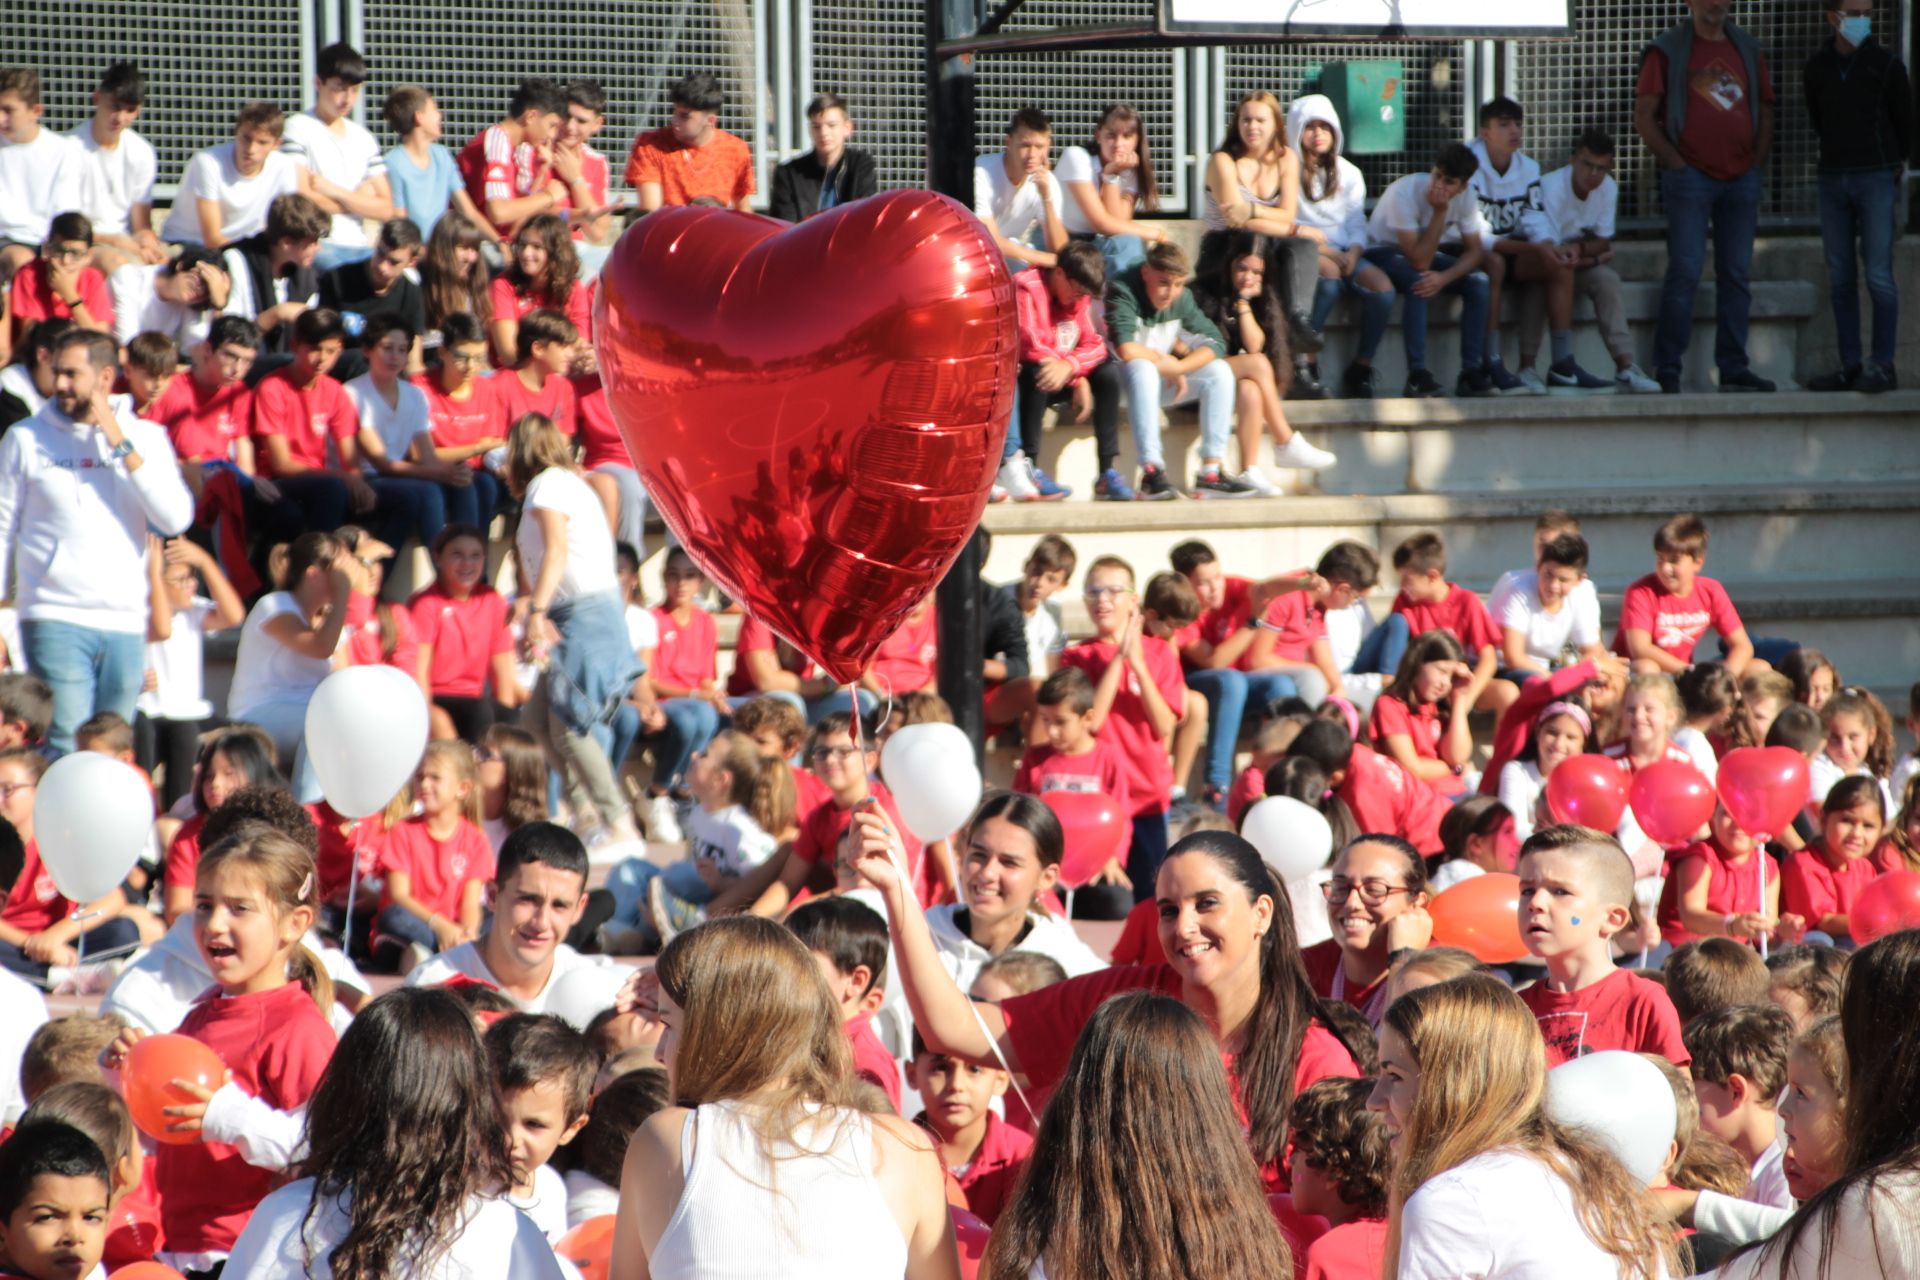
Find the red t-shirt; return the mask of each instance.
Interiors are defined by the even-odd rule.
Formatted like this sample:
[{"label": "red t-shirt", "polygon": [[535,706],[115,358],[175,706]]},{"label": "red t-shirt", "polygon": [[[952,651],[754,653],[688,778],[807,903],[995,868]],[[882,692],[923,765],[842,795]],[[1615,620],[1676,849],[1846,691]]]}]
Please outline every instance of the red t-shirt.
[{"label": "red t-shirt", "polygon": [[[482,130],[461,149],[456,161],[467,191],[476,208],[486,217],[488,198],[514,199],[544,189],[549,178],[549,167],[539,159],[537,150],[528,142],[515,143],[498,124]],[[511,224],[495,223],[496,230],[505,235],[511,228]]]},{"label": "red t-shirt", "polygon": [[[1392,757],[1387,740],[1390,734],[1406,734],[1411,740],[1417,758],[1437,761],[1441,759],[1439,747],[1448,726],[1437,703],[1423,703],[1414,708],[1394,694],[1383,693],[1376,700],[1369,718],[1369,735],[1378,751],[1384,756]],[[1464,779],[1451,775],[1443,779],[1421,780],[1443,795],[1453,797],[1464,793]]]},{"label": "red t-shirt", "polygon": [[430,680],[433,695],[470,698],[484,694],[493,658],[514,649],[508,622],[509,609],[505,598],[491,586],[481,582],[465,599],[452,595],[438,580],[412,597],[408,604],[416,644],[431,645]]},{"label": "red t-shirt", "polygon": [[[1197,642],[1203,642],[1216,649],[1246,623],[1251,615],[1251,580],[1229,576],[1224,579],[1223,599],[1221,606],[1203,612],[1198,619],[1175,633],[1171,641],[1177,650],[1183,651]],[[1249,649],[1233,665],[1233,669],[1244,671],[1249,669]]]},{"label": "red t-shirt", "polygon": [[[233,1083],[278,1111],[293,1111],[307,1104],[338,1042],[332,1027],[309,993],[296,982],[263,992],[226,997],[215,990],[198,999],[177,1031],[210,1046],[231,1072]],[[184,1253],[229,1252],[257,1204],[286,1178],[282,1173],[249,1165],[234,1146],[207,1141],[160,1146],[155,1179],[168,1249]]]},{"label": "red t-shirt", "polygon": [[[1303,949],[1301,958],[1311,986],[1322,998],[1333,999],[1337,976],[1341,974],[1342,952],[1336,940],[1328,939]],[[1389,974],[1384,971],[1373,983],[1361,988],[1349,988],[1343,982],[1340,1000],[1366,1013],[1369,1004],[1383,991]]]},{"label": "red t-shirt", "polygon": [[72,913],[75,904],[61,895],[41,857],[36,840],[28,840],[25,845],[24,858],[19,874],[0,911],[0,920],[31,935],[42,932],[63,920]]},{"label": "red t-shirt", "polygon": [[183,461],[228,460],[234,442],[250,430],[253,419],[253,392],[239,380],[213,389],[205,388],[192,373],[175,377],[148,410],[147,418],[166,427],[177,457]]},{"label": "red t-shirt", "polygon": [[1327,638],[1324,606],[1305,591],[1291,591],[1276,597],[1269,603],[1262,617],[1261,627],[1276,634],[1274,656],[1294,663],[1308,663],[1314,642]]},{"label": "red t-shirt", "polygon": [[1423,781],[1412,777],[1398,762],[1356,742],[1345,779],[1337,792],[1352,812],[1361,832],[1394,834],[1414,844],[1424,855],[1443,851],[1438,825],[1449,807],[1449,800]]},{"label": "red t-shirt", "polygon": [[376,600],[370,595],[355,593],[350,596],[345,622],[348,639],[348,656],[351,665],[391,665],[413,678],[418,670],[418,646],[411,615],[405,605],[389,604],[388,609],[394,636],[394,648],[390,656],[384,652],[384,635]]},{"label": "red t-shirt", "polygon": [[[1114,746],[1125,763],[1133,816],[1159,815],[1167,812],[1173,780],[1166,739],[1155,735],[1147,718],[1137,674],[1131,668],[1123,676],[1116,698],[1098,737]],[[1183,713],[1186,687],[1177,655],[1166,641],[1143,635],[1139,641],[1146,667],[1162,697],[1177,718]],[[1096,639],[1066,648],[1060,658],[1060,666],[1078,667],[1097,685],[1117,653],[1117,645]]]},{"label": "red t-shirt", "polygon": [[[839,841],[850,824],[853,810],[839,807],[827,791],[825,803],[818,804],[801,820],[799,832],[792,855],[807,863],[833,865]],[[880,803],[888,818],[900,835],[911,866],[921,862],[921,848],[917,839],[906,827],[898,812],[896,802],[882,783],[870,782],[871,793]],[[797,782],[803,771],[796,771]]]},{"label": "red t-shirt", "polygon": [[1039,796],[1058,791],[1104,794],[1115,801],[1122,813],[1131,813],[1132,807],[1125,763],[1111,744],[1095,738],[1092,752],[1076,756],[1066,755],[1043,743],[1027,747],[1017,767],[1013,781],[1013,790]]},{"label": "red t-shirt", "polygon": [[[1000,1006],[1019,1065],[1035,1091],[1051,1090],[1065,1073],[1076,1038],[1096,1008],[1109,997],[1125,992],[1145,989],[1178,999],[1183,991],[1180,978],[1172,966],[1162,963],[1116,967],[1077,977],[1002,1002]],[[1340,1040],[1316,1021],[1308,1026],[1301,1045],[1294,1081],[1295,1095],[1323,1077],[1358,1077],[1358,1068]],[[1223,1049],[1220,1055],[1234,1092],[1236,1109],[1244,1116],[1233,1055]],[[1261,1170],[1270,1190],[1287,1188],[1284,1166],[1271,1164]]]},{"label": "red t-shirt", "polygon": [[319,897],[322,902],[342,901],[350,889],[356,860],[360,876],[365,879],[377,873],[380,852],[385,842],[385,834],[373,819],[355,822],[344,818],[323,801],[304,805],[319,834],[316,864]]},{"label": "red t-shirt", "polygon": [[667,608],[655,608],[651,611],[658,625],[659,639],[650,674],[658,682],[675,688],[698,689],[702,682],[717,679],[717,631],[713,615],[696,605],[692,608],[687,622],[681,625]]},{"label": "red t-shirt", "polygon": [[[1681,136],[1673,140],[1687,164],[1720,181],[1736,179],[1753,167],[1757,156],[1754,121],[1744,60],[1731,40],[1705,40],[1696,35],[1692,41],[1686,78],[1689,101]],[[1662,99],[1656,118],[1665,129],[1664,101],[1667,89],[1667,56],[1655,48],[1644,58],[1634,95]],[[1760,101],[1772,104],[1776,95],[1763,54],[1758,59]]]},{"label": "red t-shirt", "polygon": [[178,828],[165,853],[163,883],[167,887],[185,887],[190,889],[195,885],[196,871],[201,851],[201,836],[206,820],[206,814],[195,813]]},{"label": "red t-shirt", "polygon": [[[1682,867],[1691,862],[1701,862],[1707,873],[1707,911],[1716,916],[1764,911],[1755,856],[1766,857],[1763,851],[1753,850],[1738,864],[1712,839],[1691,844],[1673,856],[1657,911],[1657,920],[1662,940],[1677,946],[1700,938],[1681,923],[1680,911]],[[1770,883],[1777,882],[1778,872],[1769,865],[1766,875]]]},{"label": "red t-shirt", "polygon": [[1481,794],[1497,795],[1499,774],[1504,765],[1518,756],[1532,736],[1535,718],[1546,706],[1570,696],[1588,681],[1597,677],[1598,669],[1590,659],[1553,672],[1544,679],[1531,680],[1521,687],[1520,695],[1500,716],[1494,732],[1489,759],[1480,785]]},{"label": "red t-shirt", "polygon": [[610,409],[607,395],[599,374],[576,375],[571,378],[576,397],[577,438],[582,450],[581,466],[590,472],[606,463],[632,468],[633,460]]},{"label": "red t-shirt", "polygon": [[1387,1219],[1360,1219],[1333,1227],[1313,1241],[1306,1248],[1299,1280],[1376,1280],[1381,1275],[1388,1230]]},{"label": "red t-shirt", "polygon": [[851,1046],[855,1074],[881,1087],[897,1112],[901,1105],[902,1085],[898,1064],[871,1028],[871,1014],[862,1014],[842,1024]]},{"label": "red t-shirt", "polygon": [[110,1274],[140,1262],[151,1262],[156,1254],[165,1248],[160,1202],[155,1186],[157,1155],[143,1156],[142,1180],[139,1186],[128,1192],[110,1214],[102,1264]]},{"label": "red t-shirt", "polygon": [[[256,437],[280,436],[286,439],[292,460],[318,470],[338,469],[338,459],[330,456],[329,443],[356,437],[359,430],[358,415],[340,383],[328,376],[315,377],[303,387],[293,384],[290,367],[267,375],[255,387],[253,401],[253,431]],[[271,458],[263,448],[259,463],[261,472],[275,476]]]},{"label": "red t-shirt", "polygon": [[937,654],[937,611],[930,605],[923,610],[918,619],[910,618],[883,641],[870,666],[875,679],[896,698],[928,687],[935,681]]},{"label": "red t-shirt", "polygon": [[[36,257],[16,274],[11,285],[10,309],[13,325],[13,340],[18,344],[32,325],[50,318],[71,319],[73,310],[54,291],[51,279],[51,262]],[[110,334],[114,331],[114,313],[110,291],[104,274],[94,266],[84,266],[78,273],[75,286],[81,302],[94,320]]]},{"label": "red t-shirt", "polygon": [[750,148],[742,138],[716,128],[707,142],[695,147],[682,142],[669,126],[638,134],[631,149],[624,173],[627,186],[637,189],[645,182],[660,183],[664,206],[689,205],[695,198],[710,197],[733,209],[755,190],[755,177]]},{"label": "red t-shirt", "polygon": [[811,660],[789,645],[783,645],[767,625],[750,616],[743,618],[734,646],[735,660],[726,685],[728,696],[743,697],[757,695],[760,691],[755,685],[744,658],[747,654],[764,651],[774,652],[780,668],[804,679],[814,670]]},{"label": "red t-shirt", "polygon": [[[472,445],[489,438],[504,440],[507,432],[505,413],[490,379],[473,379],[467,385],[470,395],[464,399],[456,399],[442,389],[437,378],[423,373],[412,380],[426,395],[433,442],[438,446],[449,448]],[[467,465],[479,469],[483,464],[481,455],[467,459]]]},{"label": "red t-shirt", "polygon": [[[1015,1128],[989,1111],[981,1141],[965,1170],[956,1179],[970,1212],[991,1225],[1010,1200],[1033,1143],[1032,1136]],[[924,1111],[914,1118],[916,1123],[937,1137],[937,1133]]]},{"label": "red t-shirt", "polygon": [[[430,912],[458,920],[466,883],[492,879],[496,862],[490,845],[481,830],[462,817],[447,840],[437,839],[429,832],[424,814],[399,823],[388,834],[379,864],[384,871],[409,874],[411,897]],[[383,891],[381,909],[393,904],[390,892]]]},{"label": "red t-shirt", "polygon": [[1613,643],[1614,653],[1627,657],[1626,632],[1631,629],[1648,632],[1655,647],[1684,662],[1691,663],[1697,643],[1710,628],[1725,638],[1743,629],[1743,624],[1725,588],[1712,578],[1696,576],[1691,594],[1684,599],[1668,593],[1655,574],[1648,574],[1631,584],[1623,597],[1620,620]]},{"label": "red t-shirt", "polygon": [[1448,594],[1438,603],[1415,603],[1403,591],[1397,594],[1391,611],[1407,617],[1410,633],[1415,637],[1435,629],[1447,629],[1461,642],[1470,656],[1478,655],[1487,645],[1499,649],[1501,633],[1476,593],[1454,582],[1448,586]]},{"label": "red t-shirt", "polygon": [[561,313],[575,326],[582,340],[589,340],[591,331],[591,293],[586,285],[576,282],[564,301],[527,288],[517,288],[507,275],[494,277],[488,289],[494,320],[522,320],[532,311],[543,308]]},{"label": "red t-shirt", "polygon": [[1150,899],[1134,905],[1126,917],[1120,934],[1116,939],[1109,957],[1109,964],[1117,966],[1163,964],[1168,961],[1159,939],[1157,903]]},{"label": "red t-shirt", "polygon": [[1781,872],[1780,911],[1803,916],[1810,928],[1819,928],[1819,918],[1831,914],[1850,915],[1854,903],[1861,891],[1877,877],[1879,871],[1871,857],[1845,860],[1838,871],[1831,867],[1816,847],[1810,847],[1788,855]]},{"label": "red t-shirt", "polygon": [[[608,202],[610,164],[606,156],[583,143],[580,156],[581,180],[588,188],[594,207],[604,207]],[[572,209],[571,188],[559,197],[553,209],[555,213]],[[572,237],[577,240],[584,239],[586,227],[569,219]]]},{"label": "red t-shirt", "polygon": [[803,825],[822,805],[831,808],[833,804],[832,793],[820,779],[808,769],[793,766],[789,764],[796,790],[796,825]]},{"label": "red t-shirt", "polygon": [[1663,986],[1618,968],[1600,981],[1572,992],[1554,992],[1543,979],[1518,994],[1540,1023],[1550,1068],[1590,1053],[1609,1050],[1659,1054],[1683,1069],[1691,1062],[1683,1042],[1679,1017]]},{"label": "red t-shirt", "polygon": [[539,391],[528,390],[516,370],[503,370],[492,379],[509,426],[531,412],[549,418],[564,435],[573,436],[577,429],[576,394],[567,376],[547,375]]},{"label": "red t-shirt", "polygon": [[1263,771],[1254,766],[1249,766],[1236,777],[1229,791],[1227,801],[1229,819],[1237,829],[1247,809],[1265,796]]}]

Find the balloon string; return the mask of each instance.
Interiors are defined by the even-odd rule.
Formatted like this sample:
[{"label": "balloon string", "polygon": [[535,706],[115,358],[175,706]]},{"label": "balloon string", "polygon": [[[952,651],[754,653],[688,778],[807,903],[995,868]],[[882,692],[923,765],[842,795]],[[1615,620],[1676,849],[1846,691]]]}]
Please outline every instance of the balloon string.
[{"label": "balloon string", "polygon": [[[1766,912],[1765,904],[1766,892],[1766,865],[1767,855],[1765,837],[1756,839],[1756,867],[1759,885],[1759,895],[1757,911],[1764,919]],[[1759,957],[1764,961],[1768,958],[1768,932],[1762,929],[1759,934]]]}]

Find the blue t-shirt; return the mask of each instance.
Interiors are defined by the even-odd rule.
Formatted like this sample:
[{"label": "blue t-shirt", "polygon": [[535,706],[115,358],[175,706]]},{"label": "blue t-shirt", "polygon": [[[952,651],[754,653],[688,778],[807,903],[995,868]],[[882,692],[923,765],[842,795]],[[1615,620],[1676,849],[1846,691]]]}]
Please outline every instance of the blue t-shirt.
[{"label": "blue t-shirt", "polygon": [[454,157],[447,148],[436,144],[430,147],[430,165],[424,170],[418,167],[403,147],[397,146],[386,153],[387,176],[391,187],[393,202],[427,237],[449,205],[453,193],[462,183]]}]

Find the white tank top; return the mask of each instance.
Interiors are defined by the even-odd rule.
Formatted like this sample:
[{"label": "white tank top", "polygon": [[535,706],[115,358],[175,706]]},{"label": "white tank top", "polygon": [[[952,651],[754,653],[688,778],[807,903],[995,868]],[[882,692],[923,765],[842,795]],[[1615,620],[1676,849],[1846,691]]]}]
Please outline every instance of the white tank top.
[{"label": "white tank top", "polygon": [[[907,1265],[908,1249],[874,1176],[872,1122],[860,1114],[840,1126],[832,1147],[818,1154],[779,1153],[788,1158],[770,1160],[738,1103],[701,1105],[682,1130],[682,1157],[686,1180],[678,1203],[648,1263],[652,1280],[901,1280]],[[822,1133],[801,1135],[808,1148],[818,1146],[832,1130],[822,1125]]]}]

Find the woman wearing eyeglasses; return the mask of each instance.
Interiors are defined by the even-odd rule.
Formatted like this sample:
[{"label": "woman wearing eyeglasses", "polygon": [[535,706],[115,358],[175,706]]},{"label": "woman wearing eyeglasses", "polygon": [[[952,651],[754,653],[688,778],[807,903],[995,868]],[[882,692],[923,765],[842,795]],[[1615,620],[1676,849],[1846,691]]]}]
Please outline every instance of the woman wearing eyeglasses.
[{"label": "woman wearing eyeglasses", "polygon": [[1308,977],[1317,995],[1357,1007],[1376,1028],[1385,1012],[1387,978],[1395,952],[1425,949],[1432,936],[1432,921],[1426,909],[1429,898],[1425,862],[1413,845],[1395,836],[1365,833],[1349,843],[1334,860],[1331,879],[1322,887],[1333,937],[1301,952]]}]

